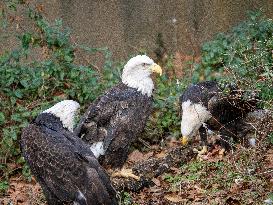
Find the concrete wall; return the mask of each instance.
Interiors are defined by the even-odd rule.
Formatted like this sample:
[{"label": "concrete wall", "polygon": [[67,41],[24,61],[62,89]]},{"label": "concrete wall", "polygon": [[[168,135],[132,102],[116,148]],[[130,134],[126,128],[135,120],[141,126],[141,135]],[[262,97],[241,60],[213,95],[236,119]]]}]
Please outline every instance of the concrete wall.
[{"label": "concrete wall", "polygon": [[113,54],[114,58],[121,59],[128,57],[129,54],[137,53],[141,51],[153,52],[156,47],[156,40],[159,33],[161,32],[165,46],[169,52],[178,52],[186,54],[198,53],[199,47],[201,43],[212,38],[218,32],[225,31],[246,18],[246,11],[261,8],[268,17],[273,18],[273,0],[48,0],[44,1],[40,0],[36,0],[35,3],[44,5],[44,13],[49,19],[62,18],[65,25],[71,28],[72,34],[75,41],[81,44],[85,44],[92,47],[109,47]]}]

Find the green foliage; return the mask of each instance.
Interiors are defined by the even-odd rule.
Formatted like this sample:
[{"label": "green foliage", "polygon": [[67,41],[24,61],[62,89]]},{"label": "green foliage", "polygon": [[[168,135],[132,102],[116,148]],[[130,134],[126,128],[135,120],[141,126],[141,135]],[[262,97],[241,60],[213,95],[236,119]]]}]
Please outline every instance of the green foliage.
[{"label": "green foliage", "polygon": [[179,107],[180,109],[179,101],[179,97],[185,85],[184,85],[179,82],[172,79],[168,79],[167,75],[163,75],[162,77],[156,80],[156,89],[154,93],[154,109],[157,111],[153,113],[152,119],[149,123],[154,123],[152,127],[156,127],[156,133],[154,134],[161,136],[167,133],[171,134],[175,136],[178,136],[180,132],[179,129],[180,118],[179,117]]},{"label": "green foliage", "polygon": [[165,174],[167,175],[164,175],[163,179],[168,182],[171,183],[176,183],[174,184],[179,183],[180,183],[180,182],[182,178],[182,177],[178,175],[174,175],[174,176],[169,174]]},{"label": "green foliage", "polygon": [[[255,180],[257,178],[248,176],[243,176],[235,167],[231,166],[228,162],[218,161],[214,162],[194,160],[180,167],[180,172],[174,175],[172,174],[165,174],[163,178],[166,182],[170,183],[171,187],[171,191],[175,192],[181,188],[181,184],[187,184],[191,187],[196,184],[201,187],[208,187],[204,191],[209,194],[214,193],[222,189],[230,189],[236,179],[244,179],[247,181]],[[236,166],[240,166],[237,163]],[[221,181],[221,183],[218,182]]]},{"label": "green foliage", "polygon": [[8,189],[9,185],[10,184],[6,181],[0,181],[0,193],[4,192]]},{"label": "green foliage", "polygon": [[199,81],[200,78],[209,80],[216,79],[223,82],[235,82],[242,90],[250,91],[248,94],[251,96],[251,91],[256,91],[262,101],[261,106],[272,107],[273,91],[273,64],[272,66],[273,58],[272,54],[273,48],[273,21],[262,16],[261,12],[249,12],[249,19],[236,26],[228,34],[221,33],[216,36],[214,40],[206,43],[202,46],[202,56],[201,63],[195,66],[195,72],[193,76],[193,81]]},{"label": "green foliage", "polygon": [[118,204],[125,205],[129,205],[133,204],[132,199],[129,193],[127,192],[121,192],[120,197],[120,203]]},{"label": "green foliage", "polygon": [[[153,141],[157,142],[163,138],[170,135],[177,138],[180,134],[180,123],[181,119],[180,112],[180,107],[179,98],[183,91],[186,87],[188,83],[186,80],[179,80],[169,76],[167,74],[163,74],[163,75],[155,80],[156,89],[154,91],[154,111],[151,116],[145,128],[147,137],[148,141]],[[173,69],[172,60],[173,59],[169,59],[166,69]]]},{"label": "green foliage", "polygon": [[3,112],[0,112],[0,125],[4,124],[5,122],[5,116]]},{"label": "green foliage", "polygon": [[268,133],[268,138],[270,143],[273,144],[273,132],[269,134]]}]

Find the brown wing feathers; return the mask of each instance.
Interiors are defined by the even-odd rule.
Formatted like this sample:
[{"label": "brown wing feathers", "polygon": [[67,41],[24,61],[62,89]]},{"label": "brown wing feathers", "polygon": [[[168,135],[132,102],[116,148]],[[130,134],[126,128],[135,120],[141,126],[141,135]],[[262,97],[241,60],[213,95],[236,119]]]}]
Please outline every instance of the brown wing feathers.
[{"label": "brown wing feathers", "polygon": [[[67,202],[77,202],[80,204],[116,204],[115,193],[111,185],[111,183],[106,173],[100,166],[90,150],[89,147],[80,142],[80,139],[74,136],[66,130],[57,131],[44,129],[36,125],[31,124],[26,128],[23,131],[21,142],[22,151],[34,175],[42,186],[43,189],[49,204],[57,204]],[[72,144],[71,139],[75,139]]]}]

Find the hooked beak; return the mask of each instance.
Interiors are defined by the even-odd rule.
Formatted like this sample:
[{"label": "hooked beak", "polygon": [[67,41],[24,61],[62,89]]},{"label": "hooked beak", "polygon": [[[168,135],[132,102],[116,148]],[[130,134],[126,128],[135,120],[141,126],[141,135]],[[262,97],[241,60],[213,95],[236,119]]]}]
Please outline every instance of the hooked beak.
[{"label": "hooked beak", "polygon": [[151,71],[157,73],[161,76],[162,74],[162,68],[158,65],[155,63],[151,65]]},{"label": "hooked beak", "polygon": [[184,136],[183,136],[181,140],[182,145],[186,145],[188,142],[188,137]]}]

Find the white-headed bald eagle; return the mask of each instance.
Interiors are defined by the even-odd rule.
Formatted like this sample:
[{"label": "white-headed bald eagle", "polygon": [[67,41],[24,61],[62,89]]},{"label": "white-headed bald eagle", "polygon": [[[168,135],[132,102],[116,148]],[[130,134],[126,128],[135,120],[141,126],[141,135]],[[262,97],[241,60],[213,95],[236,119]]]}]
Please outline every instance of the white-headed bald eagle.
[{"label": "white-headed bald eagle", "polygon": [[91,151],[89,146],[87,145],[79,138],[72,133],[74,116],[79,108],[79,104],[71,100],[65,100],[60,102],[38,115],[36,119],[23,130],[20,143],[23,154],[33,174],[41,186],[45,195],[49,205],[62,204],[99,205],[110,205],[117,204],[116,194],[106,173],[97,160]]},{"label": "white-headed bald eagle", "polygon": [[74,132],[78,136],[91,145],[91,150],[104,166],[109,166],[113,168],[121,168],[126,160],[128,155],[131,143],[135,141],[139,135],[144,129],[147,120],[152,110],[152,92],[154,88],[153,80],[151,79],[150,75],[154,72],[162,74],[161,68],[150,58],[144,55],[138,55],[138,56],[131,58],[124,67],[122,75],[122,82],[108,90],[101,96],[96,99],[88,108]]},{"label": "white-headed bald eagle", "polygon": [[207,152],[207,128],[211,130],[220,132],[220,142],[223,149],[221,150],[220,154],[222,155],[226,149],[231,148],[229,141],[231,139],[238,140],[238,132],[242,130],[243,126],[243,117],[255,107],[255,101],[247,101],[243,100],[240,91],[236,91],[235,89],[231,89],[230,95],[225,95],[224,96],[216,81],[205,81],[190,86],[185,90],[180,99],[182,110],[181,132],[183,137],[182,144],[186,144],[189,138],[192,138],[198,130],[199,132],[203,147],[199,154],[203,154]]}]

